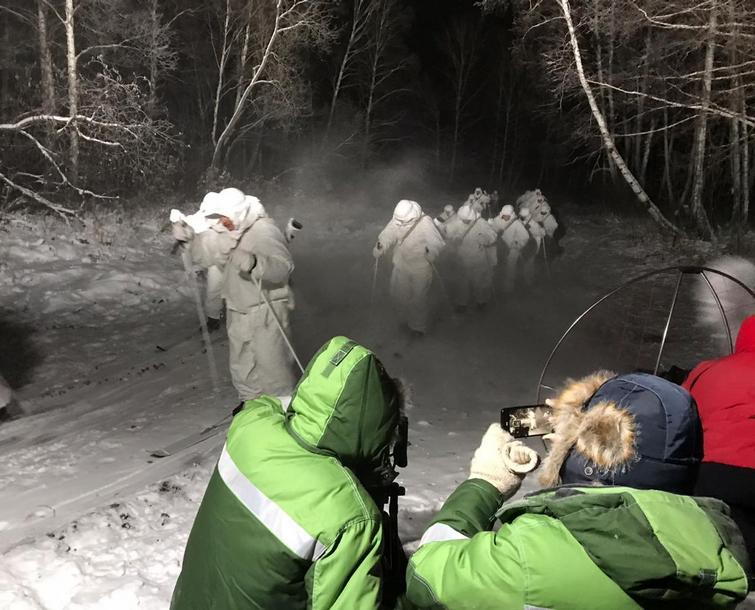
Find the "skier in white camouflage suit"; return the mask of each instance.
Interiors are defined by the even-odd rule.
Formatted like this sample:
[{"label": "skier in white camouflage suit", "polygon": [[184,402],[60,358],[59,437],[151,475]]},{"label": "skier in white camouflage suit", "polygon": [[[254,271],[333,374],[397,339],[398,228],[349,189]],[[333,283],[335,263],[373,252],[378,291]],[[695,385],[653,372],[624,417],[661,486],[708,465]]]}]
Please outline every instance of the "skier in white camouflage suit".
[{"label": "skier in white camouflage suit", "polygon": [[495,231],[480,215],[478,211],[469,206],[461,206],[454,220],[449,222],[446,229],[446,237],[458,256],[460,267],[460,276],[456,294],[457,311],[464,311],[472,298],[479,308],[483,308],[490,300],[492,293],[492,283],[494,270],[497,263],[497,255],[495,247],[497,236]]},{"label": "skier in white camouflage suit", "polygon": [[444,206],[443,210],[434,220],[436,226],[441,234],[441,235],[445,236],[445,227],[447,222],[456,215],[456,212],[451,204],[448,204]]},{"label": "skier in white camouflage suit", "polygon": [[517,210],[521,213],[522,208],[527,208],[533,217],[537,218],[541,208],[547,201],[540,189],[535,189],[531,191],[527,191],[518,197],[516,201]]},{"label": "skier in white camouflage suit", "polygon": [[505,205],[497,216],[488,222],[500,237],[505,247],[505,255],[506,265],[504,271],[504,292],[509,293],[513,292],[517,279],[520,274],[522,255],[525,248],[532,238],[524,225],[516,215],[512,205]]},{"label": "skier in white camouflage suit", "polygon": [[445,246],[445,242],[434,222],[429,216],[425,215],[417,201],[401,200],[396,206],[392,218],[380,234],[373,250],[373,257],[379,258],[393,248],[393,268],[390,283],[390,293],[400,316],[415,336],[422,336],[427,331],[428,306],[428,298],[433,275],[433,263]]},{"label": "skier in white camouflage suit", "polygon": [[[232,380],[241,400],[253,399],[264,393],[278,394],[291,392],[295,381],[292,369],[292,357],[276,321],[289,332],[289,311],[293,306],[289,278],[294,266],[283,235],[256,197],[246,196],[238,189],[229,188],[217,193],[208,193],[199,211],[210,223],[207,229],[197,232],[186,221],[180,220],[172,224],[175,239],[186,243],[192,260],[205,268],[216,266],[222,270],[222,296],[226,302],[226,322],[230,347],[229,363]],[[270,303],[272,312],[265,302],[265,296]]]},{"label": "skier in white camouflage suit", "polygon": [[534,285],[535,275],[535,269],[537,258],[542,255],[541,252],[546,234],[545,229],[533,218],[529,208],[523,207],[520,211],[519,216],[523,225],[528,232],[532,239],[533,244],[528,245],[524,253],[523,271],[525,283],[529,286]]},{"label": "skier in white camouflage suit", "polygon": [[562,250],[558,242],[557,234],[560,235],[559,230],[559,223],[552,213],[550,204],[546,202],[542,204],[534,218],[543,228],[546,234],[544,239],[543,246],[546,250],[545,255],[550,261],[560,254]]},{"label": "skier in white camouflage suit", "polygon": [[470,194],[465,205],[469,205],[474,210],[484,217],[489,214],[489,209],[491,201],[490,195],[480,187],[476,187],[475,191]]}]

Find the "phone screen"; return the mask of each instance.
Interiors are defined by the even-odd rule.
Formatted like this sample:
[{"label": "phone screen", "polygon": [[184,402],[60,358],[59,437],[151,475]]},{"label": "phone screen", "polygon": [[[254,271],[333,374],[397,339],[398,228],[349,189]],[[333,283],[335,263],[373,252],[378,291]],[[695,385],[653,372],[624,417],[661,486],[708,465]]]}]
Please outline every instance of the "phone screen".
[{"label": "phone screen", "polygon": [[546,405],[538,404],[540,405],[523,405],[501,408],[501,427],[508,432],[515,438],[520,438],[536,436],[541,436],[552,432],[553,428],[550,422],[551,408]]}]

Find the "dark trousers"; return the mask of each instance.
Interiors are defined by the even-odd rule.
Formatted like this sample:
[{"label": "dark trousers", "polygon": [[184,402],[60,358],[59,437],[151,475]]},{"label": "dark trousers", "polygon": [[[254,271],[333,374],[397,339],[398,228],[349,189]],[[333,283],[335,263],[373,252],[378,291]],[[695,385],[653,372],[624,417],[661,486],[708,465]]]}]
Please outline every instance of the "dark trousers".
[{"label": "dark trousers", "polygon": [[703,462],[700,467],[699,475],[695,490],[695,496],[706,496],[720,499],[727,503],[731,509],[731,517],[737,524],[743,535],[750,560],[751,578],[753,566],[755,562],[755,469],[739,467],[716,463]]}]

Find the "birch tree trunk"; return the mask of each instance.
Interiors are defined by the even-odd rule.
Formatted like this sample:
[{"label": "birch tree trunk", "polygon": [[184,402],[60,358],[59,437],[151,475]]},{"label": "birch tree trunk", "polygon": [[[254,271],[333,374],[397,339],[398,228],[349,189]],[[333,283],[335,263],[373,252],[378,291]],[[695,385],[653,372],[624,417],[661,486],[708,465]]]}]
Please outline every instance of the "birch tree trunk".
[{"label": "birch tree trunk", "polygon": [[452,149],[450,167],[450,179],[452,182],[455,176],[459,138],[461,115],[461,110],[463,91],[463,85],[462,80],[460,77],[457,81],[455,96],[454,113],[454,121],[452,143]]},{"label": "birch tree trunk", "polygon": [[645,185],[646,181],[646,174],[652,146],[652,142],[655,132],[656,120],[652,118],[649,131],[646,137],[643,154],[642,156],[640,170],[640,182]]},{"label": "birch tree trunk", "polygon": [[78,112],[78,85],[77,62],[74,29],[74,0],[65,0],[65,20],[67,69],[68,85],[68,114],[72,118],[68,127],[70,144],[69,151],[69,162],[70,166],[69,175],[70,181],[76,184],[78,180],[79,166],[79,137],[76,119]]},{"label": "birch tree trunk", "polygon": [[226,0],[225,17],[223,31],[223,39],[220,60],[218,70],[218,78],[213,109],[213,120],[211,136],[212,144],[217,147],[218,141],[217,136],[218,126],[219,108],[222,98],[222,94],[225,68],[230,54],[230,46],[228,41],[230,26],[230,15],[231,13],[230,0]]},{"label": "birch tree trunk", "polygon": [[661,228],[676,234],[681,234],[680,229],[666,218],[652,200],[627,166],[623,158],[617,150],[612,136],[608,129],[605,118],[601,113],[592,90],[585,75],[581,54],[572,18],[569,0],[557,0],[566,21],[569,37],[579,81],[587,99],[593,115],[598,125],[605,147],[615,163],[617,168],[640,202],[653,219]]},{"label": "birch tree trunk", "polygon": [[673,139],[669,137],[669,131],[668,108],[664,108],[664,128],[663,132],[664,136],[664,173],[663,180],[667,188],[667,192],[669,204],[675,209],[678,209],[678,204],[675,200],[673,189],[671,171],[671,161],[673,150]]},{"label": "birch tree trunk", "polygon": [[507,97],[506,108],[504,123],[504,131],[502,147],[499,165],[498,168],[498,182],[499,186],[502,185],[504,169],[508,160],[507,154],[508,152],[511,127],[511,112],[513,100],[513,87],[510,87]]},{"label": "birch tree trunk", "polygon": [[[741,127],[742,135],[742,152],[741,156],[742,166],[742,202],[741,223],[746,226],[749,219],[749,205],[751,188],[750,179],[750,175],[749,134],[749,129],[747,123],[742,123]],[[744,96],[742,96],[742,114],[746,113],[746,102]]]},{"label": "birch tree trunk", "polygon": [[694,178],[691,202],[691,211],[697,227],[703,236],[715,239],[715,237],[706,212],[703,206],[702,197],[704,185],[704,164],[706,151],[708,114],[707,110],[710,106],[712,78],[715,50],[715,41],[717,26],[717,7],[714,5],[710,12],[703,79],[703,93],[701,101],[701,109],[695,132],[694,154],[695,158]]},{"label": "birch tree trunk", "polygon": [[[593,0],[593,28],[596,50],[596,64],[599,82],[606,82],[605,77],[603,63],[603,47],[600,35],[599,16],[601,8],[600,5],[601,0]],[[605,116],[610,117],[611,113],[607,111],[606,92],[603,87],[599,89],[599,105],[601,113]],[[606,154],[605,156],[610,170],[612,181],[615,177],[616,172],[611,156]],[[607,95],[611,95],[610,88]],[[609,130],[611,129],[609,121]]]},{"label": "birch tree trunk", "polygon": [[499,148],[501,136],[500,135],[500,129],[503,101],[504,93],[505,89],[504,84],[504,73],[502,69],[503,63],[499,62],[498,82],[495,117],[495,124],[493,134],[493,148],[491,156],[491,161],[488,180],[491,181],[496,171],[498,160]]},{"label": "birch tree trunk", "polygon": [[[282,0],[276,0],[275,17],[271,32],[259,63],[255,66],[253,74],[242,94],[237,101],[233,112],[227,124],[217,139],[210,165],[210,169],[218,170],[224,162],[225,155],[232,138],[235,134],[236,128],[244,112],[244,107],[252,91],[258,84],[270,58],[278,38],[281,34]],[[289,25],[286,29],[294,29],[295,25]]]},{"label": "birch tree trunk", "polygon": [[356,53],[359,42],[362,37],[371,13],[371,4],[370,0],[353,0],[353,10],[351,26],[349,37],[339,68],[334,85],[331,99],[328,118],[323,139],[323,143],[327,142],[334,118],[336,105],[339,96],[341,91],[346,73],[349,65]]},{"label": "birch tree trunk", "polygon": [[158,68],[158,57],[156,51],[158,35],[161,26],[158,8],[158,0],[151,0],[149,12],[150,22],[150,48],[149,79],[150,89],[147,107],[149,114],[153,117],[157,106],[157,85],[159,69]]},{"label": "birch tree trunk", "polygon": [[54,87],[52,58],[49,41],[47,22],[47,8],[43,0],[38,0],[37,4],[38,32],[39,42],[40,64],[41,87],[42,93],[42,109],[45,114],[55,114],[55,91]]},{"label": "birch tree trunk", "polygon": [[378,67],[380,59],[379,53],[375,51],[370,64],[370,79],[368,87],[368,96],[367,103],[365,108],[364,129],[361,154],[363,167],[367,167],[369,153],[369,149],[372,127],[372,115],[374,107],[375,92],[376,88]]},{"label": "birch tree trunk", "polygon": [[239,58],[238,79],[236,89],[235,105],[238,105],[244,90],[244,82],[249,52],[249,45],[251,36],[251,32],[253,11],[253,2],[250,1],[248,14],[246,24],[244,30],[244,36]]},{"label": "birch tree trunk", "polygon": [[[608,68],[608,82],[613,83],[614,67],[615,37],[615,0],[611,0],[609,28]],[[616,117],[613,89],[609,88],[607,93],[608,101],[608,106],[607,129],[612,134],[616,123],[615,117]],[[617,167],[613,161],[613,157],[609,154],[612,182],[615,183],[617,178]]]},{"label": "birch tree trunk", "polygon": [[[731,206],[731,222],[738,222],[741,217],[742,209],[742,195],[747,186],[745,185],[743,190],[741,151],[742,153],[740,120],[734,115],[729,121],[730,130],[729,137],[730,159],[732,205]],[[730,20],[733,25],[729,45],[729,61],[731,66],[736,66],[738,59],[738,31],[736,6],[734,0],[729,0],[729,14]],[[731,97],[731,106],[732,114],[737,115],[741,106],[741,99],[743,95],[741,78],[739,74],[732,76],[731,83],[732,90]]]}]

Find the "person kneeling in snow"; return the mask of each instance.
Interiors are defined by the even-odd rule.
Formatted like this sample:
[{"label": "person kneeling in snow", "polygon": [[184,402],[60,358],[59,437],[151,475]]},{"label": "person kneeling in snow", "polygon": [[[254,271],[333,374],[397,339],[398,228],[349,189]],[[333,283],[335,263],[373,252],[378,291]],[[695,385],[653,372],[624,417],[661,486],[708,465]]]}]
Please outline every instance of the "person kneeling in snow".
[{"label": "person kneeling in snow", "polygon": [[208,193],[200,206],[200,219],[185,217],[173,223],[173,236],[187,245],[188,253],[194,262],[206,268],[216,267],[222,271],[222,296],[226,303],[226,322],[229,339],[229,363],[232,380],[241,400],[255,398],[264,392],[290,393],[295,381],[292,369],[292,357],[282,334],[281,327],[289,333],[289,310],[292,306],[289,278],[294,266],[283,235],[256,197],[247,196],[236,188],[228,188],[218,193]]},{"label": "person kneeling in snow", "polygon": [[[534,466],[535,458],[497,424],[489,428],[472,460],[470,478],[455,490],[424,535],[407,571],[407,597],[419,608],[577,608],[584,610],[659,608],[732,608],[747,595],[746,556],[740,533],[722,501],[690,497],[702,453],[701,429],[695,404],[688,392],[666,380],[646,374],[615,375],[604,371],[569,384],[553,402],[554,443],[542,466],[540,482],[547,488],[513,503],[500,505],[518,490],[523,473]],[[498,531],[491,531],[496,518],[502,525]]]},{"label": "person kneeling in snow", "polygon": [[381,556],[387,537],[380,508],[374,502],[370,490],[383,490],[396,476],[391,459],[405,400],[402,383],[390,377],[374,353],[344,337],[336,337],[322,346],[307,367],[285,412],[279,400],[268,395],[246,403],[231,423],[226,442],[203,499],[189,537],[182,567],[172,598],[171,610],[193,610],[250,608],[370,610],[382,606]]}]

